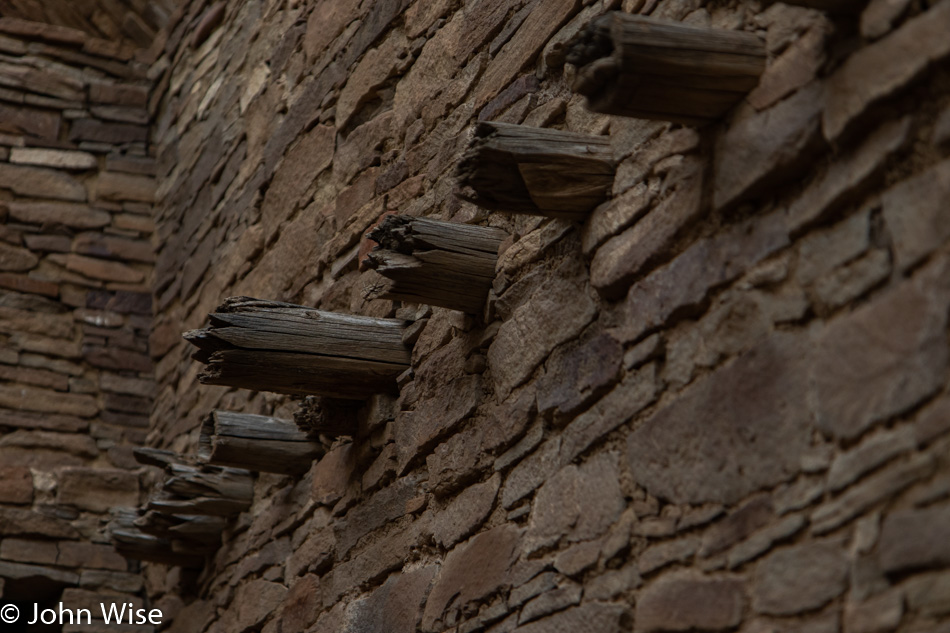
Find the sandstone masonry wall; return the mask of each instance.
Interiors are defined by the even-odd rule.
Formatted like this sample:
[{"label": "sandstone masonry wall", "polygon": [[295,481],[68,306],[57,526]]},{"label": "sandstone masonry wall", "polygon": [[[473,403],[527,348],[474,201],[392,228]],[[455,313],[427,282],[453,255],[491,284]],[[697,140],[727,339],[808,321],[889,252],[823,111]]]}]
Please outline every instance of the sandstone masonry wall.
[{"label": "sandstone masonry wall", "polygon": [[[199,423],[214,408],[291,417],[297,403],[273,394],[201,386],[181,331],[200,327],[225,296],[243,295],[416,322],[413,361],[396,401],[379,397],[366,404],[359,436],[339,440],[304,479],[260,475],[253,509],[239,518],[189,594],[173,569],[145,567],[150,599],[181,605],[173,631],[591,632],[712,630],[837,632],[950,631],[948,311],[950,304],[950,4],[870,0],[860,11],[834,16],[787,4],[724,0],[400,0],[328,1],[262,0],[213,5],[197,0],[184,6],[155,67],[158,174],[155,353],[158,390],[148,441],[183,452],[194,451]],[[770,56],[759,86],[723,120],[700,129],[592,114],[572,91],[564,44],[579,28],[607,9],[759,34]],[[608,135],[620,159],[612,197],[581,224],[488,212],[455,198],[452,171],[478,119]],[[357,269],[362,234],[387,211],[500,227],[509,233],[483,316],[362,298],[369,274]]]},{"label": "sandstone masonry wall", "polygon": [[141,603],[142,581],[137,569],[115,552],[102,530],[113,507],[139,504],[142,490],[138,465],[130,450],[146,441],[154,384],[148,342],[151,320],[150,272],[154,261],[152,207],[155,163],[149,152],[147,100],[150,83],[142,52],[128,45],[98,40],[74,29],[0,17],[0,593],[3,601],[19,604],[24,618],[32,616],[32,603],[54,608],[58,601],[79,609],[103,599]]}]

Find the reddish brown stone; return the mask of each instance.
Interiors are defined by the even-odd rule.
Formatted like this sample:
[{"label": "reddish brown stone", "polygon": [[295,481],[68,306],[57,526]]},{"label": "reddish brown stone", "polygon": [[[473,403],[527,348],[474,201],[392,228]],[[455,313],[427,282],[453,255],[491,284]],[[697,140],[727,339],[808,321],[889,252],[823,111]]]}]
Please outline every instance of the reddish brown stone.
[{"label": "reddish brown stone", "polygon": [[120,262],[109,261],[71,253],[62,257],[58,255],[51,255],[50,258],[62,263],[68,270],[79,273],[89,278],[104,281],[112,281],[126,283],[136,283],[144,280],[145,273]]},{"label": "reddish brown stone", "polygon": [[226,2],[217,2],[206,10],[197,26],[195,28],[191,43],[192,48],[196,48],[205,42],[212,32],[220,26],[223,21],[225,14],[226,6]]},{"label": "reddish brown stone", "polygon": [[0,287],[5,288],[19,292],[44,295],[50,297],[57,297],[59,293],[59,288],[56,283],[34,279],[24,275],[7,273],[0,273]]},{"label": "reddish brown stone", "polygon": [[389,523],[398,519],[404,515],[407,502],[418,493],[416,476],[403,477],[382,490],[376,492],[361,503],[348,511],[345,519],[337,524],[334,529],[337,546],[337,559],[343,559],[348,551],[365,535]]},{"label": "reddish brown stone", "polygon": [[358,15],[359,5],[347,3],[319,3],[313,9],[308,19],[306,33],[304,40],[304,49],[309,59],[313,59],[321,54],[324,50]]},{"label": "reddish brown stone", "polygon": [[650,633],[657,631],[689,631],[693,630],[716,631],[734,628],[741,622],[745,601],[742,582],[738,579],[705,577],[688,574],[677,574],[664,577],[646,587],[638,596],[635,618],[637,632]]},{"label": "reddish brown stone", "polygon": [[602,536],[619,517],[625,506],[623,495],[619,485],[620,475],[618,467],[619,455],[613,452],[604,452],[593,457],[580,466],[569,465],[548,479],[537,492],[533,505],[530,526],[526,535],[527,546],[534,549],[555,544],[564,539],[570,542],[589,541]]},{"label": "reddish brown stone", "polygon": [[488,351],[488,359],[498,395],[504,398],[517,386],[526,380],[534,370],[553,350],[557,345],[573,338],[594,318],[596,311],[595,305],[579,281],[558,276],[551,278],[535,291],[527,301],[517,309],[510,319],[504,321]]},{"label": "reddish brown stone", "polygon": [[944,537],[950,516],[950,507],[946,504],[928,508],[896,511],[885,518],[881,531],[879,546],[880,563],[882,570],[888,573],[897,573],[933,567],[941,567],[950,564],[950,541]]},{"label": "reddish brown stone", "polygon": [[152,364],[150,358],[146,355],[127,350],[107,348],[95,345],[83,346],[82,354],[84,359],[93,366],[107,369],[120,370],[130,370],[144,373],[152,371]]},{"label": "reddish brown stone", "polygon": [[415,633],[429,587],[438,570],[437,566],[432,565],[392,576],[378,589],[365,598],[351,603],[346,610],[353,631],[385,631],[389,633]]},{"label": "reddish brown stone", "polygon": [[0,466],[0,503],[17,504],[31,504],[33,499],[33,481],[32,474],[29,468],[16,466]]},{"label": "reddish brown stone", "polygon": [[145,107],[148,102],[148,87],[128,84],[102,83],[93,83],[89,85],[90,101],[98,103]]},{"label": "reddish brown stone", "polygon": [[649,330],[663,324],[673,315],[701,303],[711,289],[734,279],[763,259],[788,244],[788,235],[784,213],[777,212],[741,223],[712,238],[699,241],[667,265],[657,270],[631,287],[624,304],[623,316],[614,332],[628,341],[636,340]]},{"label": "reddish brown stone", "polygon": [[[88,198],[86,190],[81,182],[64,172],[36,167],[13,165],[6,163],[0,163],[0,188],[8,189],[19,195],[41,198],[48,198],[71,201],[84,201]],[[18,203],[8,203],[11,215],[16,218]]]},{"label": "reddish brown stone", "polygon": [[69,140],[73,142],[87,141],[117,145],[136,142],[148,142],[148,127],[124,123],[104,122],[94,119],[78,119],[71,124],[69,135]]},{"label": "reddish brown stone", "polygon": [[739,106],[735,116],[717,141],[716,147],[713,204],[717,208],[726,207],[746,197],[770,192],[774,186],[786,182],[811,165],[811,161],[821,148],[820,119],[822,109],[821,84],[815,82],[763,112],[757,112],[750,106]]},{"label": "reddish brown stone", "polygon": [[82,31],[64,26],[11,17],[0,17],[0,31],[29,38],[36,38],[56,43],[83,46],[88,36]]},{"label": "reddish brown stone", "polygon": [[116,172],[104,171],[97,176],[96,192],[99,199],[117,201],[135,201],[147,203],[153,203],[157,184],[155,179],[149,176],[145,176]]},{"label": "reddish brown stone", "polygon": [[129,567],[125,558],[118,554],[111,545],[104,545],[82,542],[61,542],[58,547],[57,565],[65,567],[71,567],[87,569],[102,569],[124,571]]},{"label": "reddish brown stone", "polygon": [[86,431],[89,426],[89,421],[77,417],[65,415],[35,413],[30,411],[16,410],[12,411],[6,410],[0,410],[0,426],[18,428],[41,429],[72,433]]},{"label": "reddish brown stone", "polygon": [[884,217],[894,242],[895,265],[905,271],[940,247],[950,236],[950,211],[946,202],[950,193],[950,160],[945,160],[925,172],[903,181],[886,192],[882,197]]},{"label": "reddish brown stone", "polygon": [[282,604],[279,618],[281,630],[294,631],[304,631],[314,623],[319,612],[322,601],[319,578],[313,574],[308,574],[293,583]]},{"label": "reddish brown stone", "polygon": [[57,140],[61,123],[61,119],[58,113],[47,110],[26,107],[22,105],[13,106],[0,102],[0,118],[6,129],[16,129],[27,135],[50,140]]},{"label": "reddish brown stone", "polygon": [[40,260],[37,256],[26,249],[0,242],[0,271],[23,272],[27,271],[35,267]]},{"label": "reddish brown stone", "polygon": [[45,516],[33,511],[24,509],[0,507],[0,536],[25,536],[55,539],[79,539],[79,532],[67,522],[53,517]]},{"label": "reddish brown stone", "polygon": [[48,565],[55,565],[57,557],[57,543],[49,541],[41,541],[13,538],[5,538],[0,544],[0,559],[12,561]]},{"label": "reddish brown stone", "polygon": [[[764,487],[769,487],[790,479],[798,473],[801,459],[811,441],[811,416],[806,406],[808,387],[805,361],[810,342],[804,335],[774,335],[762,344],[688,387],[681,395],[637,427],[628,439],[628,458],[635,481],[657,497],[678,503],[695,504],[709,502],[731,504]],[[670,469],[669,464],[690,464],[690,468]]]},{"label": "reddish brown stone", "polygon": [[0,386],[0,406],[16,410],[21,410],[72,415],[83,417],[91,417],[99,411],[95,398],[90,396],[56,392],[45,389],[22,386],[16,387],[4,384]]},{"label": "reddish brown stone", "polygon": [[847,586],[849,563],[846,557],[844,543],[839,539],[819,541],[777,550],[756,567],[755,580],[752,584],[752,596],[753,608],[760,613],[783,615],[790,615],[820,607],[844,592]]},{"label": "reddish brown stone", "polygon": [[478,85],[472,99],[476,110],[480,109],[514,79],[521,71],[540,51],[544,44],[579,8],[577,0],[559,0],[546,5],[544,11],[533,11],[507,44],[501,50],[490,63]]},{"label": "reddish brown stone", "polygon": [[508,574],[519,553],[520,530],[512,525],[505,525],[477,535],[449,552],[427,601],[422,620],[422,631],[443,631],[442,622],[450,602],[456,608],[463,608],[472,601],[478,600],[500,589],[509,584]]},{"label": "reddish brown stone", "polygon": [[826,82],[825,105],[822,122],[825,137],[833,141],[847,130],[871,105],[894,94],[923,72],[929,65],[940,61],[950,54],[950,38],[945,37],[950,27],[950,5],[939,3],[923,13],[909,20],[898,29],[877,42],[862,48],[846,60]]},{"label": "reddish brown stone", "polygon": [[[82,229],[96,229],[108,225],[112,219],[109,213],[98,209],[93,209],[85,205],[50,202],[28,202],[12,201],[7,204],[11,217],[22,222],[42,225],[48,223],[62,224],[70,227]],[[82,199],[85,199],[85,190]]]},{"label": "reddish brown stone", "polygon": [[631,630],[632,622],[631,614],[626,606],[596,602],[586,604],[568,609],[562,612],[530,623],[517,629],[518,633],[624,633]]},{"label": "reddish brown stone", "polygon": [[67,468],[60,473],[57,491],[57,502],[75,506],[81,509],[96,512],[104,512],[115,507],[136,507],[139,502],[139,480],[135,474],[120,470],[85,468]]},{"label": "reddish brown stone", "polygon": [[947,321],[946,299],[942,299],[936,283],[919,274],[913,282],[906,282],[853,312],[830,322],[819,338],[813,376],[816,387],[818,424],[824,431],[837,437],[853,439],[872,426],[908,409],[940,388],[948,361],[948,351],[944,340]]},{"label": "reddish brown stone", "polygon": [[328,452],[325,456],[315,463],[312,469],[312,499],[318,503],[326,505],[332,505],[343,496],[351,485],[356,482],[354,475],[356,454],[351,443],[346,443]]}]

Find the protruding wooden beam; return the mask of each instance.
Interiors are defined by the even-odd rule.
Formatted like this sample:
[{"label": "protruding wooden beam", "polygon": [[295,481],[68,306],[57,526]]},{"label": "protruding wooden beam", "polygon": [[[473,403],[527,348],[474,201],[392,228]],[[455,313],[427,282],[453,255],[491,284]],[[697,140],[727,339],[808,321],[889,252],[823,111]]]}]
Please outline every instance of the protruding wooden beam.
[{"label": "protruding wooden beam", "polygon": [[227,526],[227,520],[222,517],[202,515],[195,516],[181,515],[172,515],[154,511],[148,511],[133,522],[136,526],[147,534],[163,538],[184,540],[193,542],[192,547],[198,550],[203,544],[209,553],[214,551],[221,542],[221,534]]},{"label": "protruding wooden beam", "polygon": [[302,401],[298,409],[294,414],[294,421],[301,432],[312,438],[316,438],[323,434],[331,436],[352,436],[357,434],[359,424],[358,419],[359,407],[349,400],[309,396]]},{"label": "protruding wooden beam", "polygon": [[245,468],[252,471],[296,475],[306,473],[311,467],[313,462],[326,454],[325,446],[300,430],[294,422],[266,416],[219,411],[214,411],[203,424],[200,432],[198,454],[203,461],[210,464]]},{"label": "protruding wooden beam", "polygon": [[291,304],[240,297],[229,298],[210,316],[210,327],[185,333],[184,338],[199,349],[192,357],[208,366],[198,377],[202,383],[298,395],[325,395],[342,398],[363,399],[375,393],[396,390],[395,378],[409,366],[410,351],[402,342],[404,321],[326,312]]},{"label": "protruding wooden beam", "polygon": [[488,209],[499,211],[547,216],[571,220],[584,220],[592,209],[605,200],[612,188],[616,165],[608,137],[579,134],[550,129],[482,121],[476,125],[473,140],[457,167],[457,176],[460,187],[460,197]]},{"label": "protruding wooden beam", "polygon": [[139,510],[130,508],[120,508],[113,511],[113,516],[107,529],[107,533],[117,552],[127,558],[167,565],[194,568],[200,568],[205,562],[205,554],[211,553],[213,548],[191,542],[157,536],[144,531],[136,524],[140,518]]},{"label": "protruding wooden beam", "polygon": [[166,479],[161,487],[148,501],[146,509],[170,515],[195,515],[232,516],[249,509],[253,500],[253,474],[245,469],[214,466],[197,466],[186,463],[183,459],[168,462],[165,468]]},{"label": "protruding wooden beam", "polygon": [[154,466],[160,468],[165,468],[172,464],[180,464],[187,465],[194,464],[194,460],[170,450],[147,447],[138,447],[133,449],[133,455],[137,462],[144,465]]},{"label": "protruding wooden beam", "polygon": [[367,256],[363,263],[378,272],[383,278],[365,291],[366,299],[384,298],[431,305],[472,313],[481,313],[495,274],[498,250],[506,235],[504,231],[490,227],[475,226],[411,216],[391,215],[366,235],[379,244]]},{"label": "protruding wooden beam", "polygon": [[578,67],[574,90],[586,96],[591,110],[602,113],[691,124],[701,124],[720,117],[755,87],[765,67],[766,54],[763,42],[754,34],[748,32],[686,26],[679,23],[619,12],[611,12],[594,20],[569,43],[568,61]]}]

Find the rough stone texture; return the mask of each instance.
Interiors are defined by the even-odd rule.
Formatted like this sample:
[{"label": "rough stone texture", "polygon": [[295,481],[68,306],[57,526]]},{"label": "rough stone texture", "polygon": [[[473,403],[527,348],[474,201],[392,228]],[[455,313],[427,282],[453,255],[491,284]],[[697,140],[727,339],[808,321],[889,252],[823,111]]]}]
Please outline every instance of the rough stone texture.
[{"label": "rough stone texture", "polygon": [[879,545],[879,556],[881,567],[885,572],[892,573],[923,567],[935,567],[950,564],[950,551],[946,539],[939,536],[950,516],[950,506],[943,505],[925,509],[896,511],[887,517],[882,527]]},{"label": "rough stone texture", "polygon": [[715,208],[725,207],[744,197],[756,195],[801,171],[820,146],[820,120],[823,102],[822,85],[816,82],[769,109],[757,113],[750,107],[739,108],[734,121],[717,141],[713,201]]},{"label": "rough stone texture", "polygon": [[630,613],[626,608],[620,605],[591,602],[533,622],[515,629],[519,633],[618,633],[629,630]]},{"label": "rough stone texture", "polygon": [[538,381],[538,410],[544,413],[552,410],[557,417],[566,417],[575,413],[600,394],[615,381],[619,373],[623,352],[622,348],[616,340],[607,334],[598,334],[586,341],[582,339],[557,350],[547,361],[545,373]]},{"label": "rough stone texture", "polygon": [[604,534],[612,523],[617,520],[624,507],[622,492],[619,485],[618,456],[614,453],[602,453],[579,466],[567,466],[548,479],[538,491],[533,504],[530,523],[526,538],[526,546],[530,548],[552,544],[563,537],[568,541],[580,541],[591,540]]},{"label": "rough stone texture", "polygon": [[[29,577],[70,584],[75,599],[116,591],[163,608],[171,631],[430,631],[442,633],[670,630],[837,633],[841,630],[940,630],[946,596],[941,554],[928,513],[947,504],[946,289],[946,72],[925,58],[940,49],[942,5],[869,2],[861,20],[797,6],[669,0],[588,2],[375,0],[216,3],[156,1],[140,16],[150,31],[171,20],[147,53],[48,27],[0,21],[0,167],[0,240],[6,269],[0,276],[0,461],[17,470],[0,489],[0,551],[6,591]],[[224,297],[241,294],[412,322],[413,359],[391,395],[359,406],[354,437],[324,438],[334,449],[300,478],[258,474],[253,509],[229,519],[201,572],[124,561],[108,555],[101,502],[143,504],[160,474],[133,461],[131,447],[143,443],[194,455],[197,425],[213,408],[290,418],[298,404],[283,395],[200,385],[183,331],[201,327]],[[764,39],[770,63],[757,88],[727,117],[701,128],[591,114],[571,91],[575,69],[564,61],[569,39],[601,12],[617,9],[694,25],[754,32]],[[453,171],[477,120],[499,120],[607,136],[619,162],[611,199],[580,223],[487,211],[457,198]],[[366,299],[362,235],[385,211],[502,229],[507,237],[484,312],[467,316],[416,304]],[[140,470],[140,497],[68,483],[76,469]],[[821,137],[821,120],[845,122],[831,143]],[[742,605],[778,602],[774,616]],[[117,18],[133,15],[101,11],[95,28]],[[920,524],[898,531],[906,513]]]},{"label": "rough stone texture", "polygon": [[[584,290],[583,286],[572,280],[554,278],[537,289],[502,325],[488,351],[488,360],[493,372],[496,388],[502,398],[506,397],[512,389],[522,383],[553,349],[557,345],[575,336],[595,316],[595,306]],[[547,327],[554,320],[560,325],[556,328]]]},{"label": "rough stone texture", "polygon": [[950,7],[943,3],[939,3],[930,10],[909,20],[893,33],[853,54],[828,80],[825,96],[826,104],[822,120],[823,133],[830,140],[835,140],[858,117],[870,106],[907,84],[925,70],[929,64],[938,62],[950,53],[950,44],[944,36],[950,25]]},{"label": "rough stone texture", "polygon": [[882,198],[883,214],[894,243],[895,265],[903,271],[916,264],[929,253],[949,238],[947,205],[943,204],[950,191],[950,160],[945,160],[932,168],[899,184],[886,192]]},{"label": "rough stone texture", "polygon": [[512,526],[503,526],[479,534],[468,541],[457,546],[448,554],[427,600],[422,620],[422,628],[427,631],[441,630],[437,626],[450,602],[460,606],[484,597],[502,588],[509,582],[507,576],[516,557],[521,536],[520,530]]},{"label": "rough stone texture", "polygon": [[441,546],[448,548],[469,535],[487,518],[493,507],[501,480],[500,476],[496,475],[485,482],[471,486],[465,490],[449,504],[434,518],[432,528],[434,541]]},{"label": "rough stone texture", "polygon": [[137,506],[139,499],[139,484],[138,477],[131,473],[120,470],[74,468],[65,470],[61,473],[57,495],[58,502],[75,506],[82,509],[97,512],[104,512],[114,507]]},{"label": "rough stone texture", "polygon": [[[761,487],[771,486],[795,476],[810,436],[811,415],[800,405],[806,401],[807,386],[804,359],[809,343],[806,337],[774,335],[771,340],[739,357],[733,363],[698,381],[678,399],[649,418],[628,437],[628,458],[631,470],[637,482],[655,495],[677,503],[733,503]],[[691,463],[690,469],[670,469],[673,464]]]},{"label": "rough stone texture", "polygon": [[635,618],[635,630],[639,632],[704,630],[713,631],[730,629],[741,622],[745,601],[742,581],[730,578],[706,578],[692,575],[678,574],[660,579],[644,588],[637,603]]},{"label": "rough stone texture", "polygon": [[806,191],[788,210],[790,228],[796,229],[808,223],[821,219],[826,212],[845,202],[879,170],[888,156],[894,153],[906,142],[910,129],[910,118],[906,118],[886,123],[873,133],[851,155],[843,157],[830,165],[829,169],[820,180]]},{"label": "rough stone texture", "polygon": [[817,424],[826,432],[848,439],[854,438],[871,426],[911,407],[936,390],[942,382],[948,359],[947,347],[943,343],[947,317],[946,296],[936,281],[919,274],[914,282],[900,286],[852,313],[831,321],[816,341],[817,354],[812,374],[817,400]]},{"label": "rough stone texture", "polygon": [[822,606],[845,590],[848,566],[843,554],[841,541],[833,540],[780,549],[766,558],[757,569],[752,592],[752,605],[756,612],[781,615],[811,610]]},{"label": "rough stone texture", "polygon": [[668,175],[663,187],[671,192],[663,202],[624,232],[609,240],[597,250],[591,263],[591,284],[606,296],[618,296],[641,271],[648,262],[666,253],[675,237],[695,219],[702,209],[701,200],[703,177],[700,159],[686,159],[680,168]]},{"label": "rough stone texture", "polygon": [[414,633],[432,582],[438,571],[437,566],[428,566],[406,573],[395,575],[366,598],[352,603],[346,610],[352,631],[390,631],[394,633]]}]

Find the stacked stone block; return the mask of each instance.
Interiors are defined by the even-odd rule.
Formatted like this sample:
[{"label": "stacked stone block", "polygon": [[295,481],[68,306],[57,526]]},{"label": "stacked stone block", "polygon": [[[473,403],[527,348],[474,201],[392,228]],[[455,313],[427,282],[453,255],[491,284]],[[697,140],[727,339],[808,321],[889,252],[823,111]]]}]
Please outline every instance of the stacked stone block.
[{"label": "stacked stone block", "polygon": [[[196,446],[200,421],[214,408],[290,417],[297,404],[278,395],[200,386],[180,332],[198,327],[224,296],[245,295],[414,322],[412,368],[401,377],[399,399],[375,398],[365,404],[358,434],[338,442],[303,478],[259,477],[253,509],[239,518],[193,592],[183,599],[177,573],[149,566],[145,576],[151,598],[181,605],[175,631],[313,630],[484,633],[576,631],[943,631],[950,625],[947,560],[948,328],[950,261],[948,206],[950,3],[871,2],[832,14],[781,3],[706,3],[696,0],[418,2],[260,2],[217,8],[193,1],[170,31],[156,73],[160,248],[155,271],[158,396],[149,441],[184,452]],[[571,90],[574,68],[564,63],[568,42],[586,23],[611,9],[696,25],[749,31],[763,39],[769,58],[759,86],[722,119],[699,128],[592,114]],[[608,136],[619,161],[611,197],[581,223],[486,211],[456,198],[453,171],[479,119]],[[366,275],[358,266],[362,235],[389,210],[506,230],[491,294],[481,316],[364,298]],[[201,41],[189,37],[189,25],[218,23]]]},{"label": "stacked stone block", "polygon": [[76,29],[0,17],[0,372],[0,573],[3,601],[18,604],[24,617],[32,617],[32,604],[81,608],[97,600],[141,602],[142,578],[113,550],[102,530],[111,508],[139,503],[140,475],[130,449],[146,441],[154,384],[148,341],[152,312],[149,280],[153,262],[151,202],[154,194],[154,160],[150,154],[147,103],[149,84],[144,54],[130,45],[98,40]]}]

